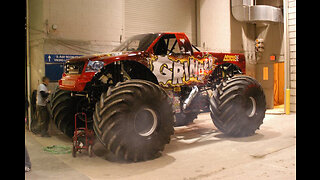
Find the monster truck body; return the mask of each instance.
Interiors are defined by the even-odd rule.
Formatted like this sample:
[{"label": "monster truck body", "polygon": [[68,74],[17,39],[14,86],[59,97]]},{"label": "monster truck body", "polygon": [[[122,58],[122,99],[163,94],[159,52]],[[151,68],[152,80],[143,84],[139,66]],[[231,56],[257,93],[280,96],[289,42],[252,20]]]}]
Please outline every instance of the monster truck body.
[{"label": "monster truck body", "polygon": [[[79,57],[68,60],[66,64],[66,71],[59,83],[59,87],[64,90],[81,92],[90,89],[87,85],[97,73],[97,70],[89,69],[87,64],[91,61],[93,66],[95,61],[102,61],[104,66],[117,62],[126,61],[133,61],[143,65],[148,68],[150,72],[155,76],[160,86],[164,88],[171,88],[181,86],[206,85],[210,76],[217,65],[228,64],[233,64],[240,69],[243,74],[245,73],[245,59],[243,54],[220,53],[204,52],[193,52],[193,49],[187,36],[183,33],[158,33],[154,34],[146,34],[138,35],[128,40],[132,45],[128,47],[122,46],[116,49],[116,51],[120,49],[123,51]],[[160,44],[169,39],[169,44],[163,44],[168,46],[168,50],[166,50],[159,48]],[[138,47],[139,44],[135,44],[133,43],[143,43],[144,47]],[[174,48],[171,53],[170,54],[171,48]]]},{"label": "monster truck body", "polygon": [[[133,36],[109,53],[78,57],[68,60],[65,64],[65,71],[62,78],[59,82],[59,88],[52,94],[50,103],[52,116],[59,129],[71,137],[73,132],[72,121],[72,115],[79,111],[86,112],[92,119],[92,126],[95,131],[98,140],[109,150],[118,156],[127,160],[138,161],[152,159],[163,149],[165,144],[169,143],[170,137],[173,133],[173,124],[182,125],[192,121],[202,111],[210,111],[213,122],[223,132],[233,136],[247,136],[253,134],[262,123],[265,111],[265,99],[263,91],[258,82],[250,77],[241,75],[245,73],[245,59],[243,54],[201,52],[191,44],[187,36],[183,33],[151,33]],[[241,114],[245,120],[239,119]],[[132,137],[129,141],[127,137]]]}]

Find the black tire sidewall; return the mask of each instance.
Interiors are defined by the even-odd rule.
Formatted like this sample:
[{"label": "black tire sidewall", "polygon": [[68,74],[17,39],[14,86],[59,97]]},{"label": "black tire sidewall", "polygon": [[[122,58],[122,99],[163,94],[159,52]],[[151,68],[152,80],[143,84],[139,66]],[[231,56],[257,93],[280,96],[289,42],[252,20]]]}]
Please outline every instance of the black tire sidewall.
[{"label": "black tire sidewall", "polygon": [[[261,88],[255,84],[250,84],[244,91],[242,95],[242,108],[245,108],[248,100],[249,101],[251,100],[248,98],[252,97],[255,99],[256,105],[256,112],[252,117],[248,117],[247,114],[243,114],[244,116],[252,120],[256,119],[260,119],[263,114],[264,116],[265,106],[265,102],[263,94],[263,91],[261,91]],[[246,112],[247,109],[243,109],[242,112]]]},{"label": "black tire sidewall", "polygon": [[[224,82],[221,82],[214,91],[215,95],[211,97],[210,102],[211,117],[213,122],[218,129],[227,134],[234,137],[241,137],[253,135],[255,131],[262,124],[265,115],[266,105],[265,96],[262,88],[260,84],[254,79],[248,76],[236,76]],[[254,100],[256,105],[256,109],[257,110],[253,111],[253,104],[250,98],[251,96]],[[252,112],[256,112],[252,115],[251,114]]]},{"label": "black tire sidewall", "polygon": [[[165,145],[170,142],[170,137],[173,133],[173,121],[174,117],[172,107],[167,95],[160,87],[153,83],[141,80],[129,80],[119,84],[102,94],[99,102],[97,102],[96,111],[94,114],[94,127],[98,140],[109,150],[119,157],[129,161],[137,161],[153,159],[159,151],[162,151]],[[157,125],[152,133],[144,136],[138,133],[135,127],[135,118],[138,112],[145,108],[152,110],[157,118]],[[111,116],[107,115],[115,113],[115,114]]]},{"label": "black tire sidewall", "polygon": [[[254,132],[260,125],[261,124],[265,114],[265,102],[263,92],[260,87],[256,84],[251,84],[247,85],[246,89],[241,92],[240,97],[240,103],[239,101],[240,107],[238,111],[237,111],[239,116],[242,121],[242,126],[246,126],[248,132],[249,131]],[[250,97],[254,98],[256,103],[256,109],[255,114],[251,117],[250,118],[247,112],[248,110],[248,103],[250,103]]]}]

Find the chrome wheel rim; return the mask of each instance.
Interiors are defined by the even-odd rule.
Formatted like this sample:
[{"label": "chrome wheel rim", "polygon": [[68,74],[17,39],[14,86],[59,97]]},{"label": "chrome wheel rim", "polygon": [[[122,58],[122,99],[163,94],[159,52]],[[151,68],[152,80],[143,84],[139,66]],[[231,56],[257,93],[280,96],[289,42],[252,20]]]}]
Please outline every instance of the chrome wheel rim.
[{"label": "chrome wheel rim", "polygon": [[157,127],[158,123],[158,119],[157,115],[155,111],[149,108],[143,108],[136,113],[134,120],[134,128],[137,133],[141,136],[145,136],[143,137],[149,136],[152,134],[153,134]]}]

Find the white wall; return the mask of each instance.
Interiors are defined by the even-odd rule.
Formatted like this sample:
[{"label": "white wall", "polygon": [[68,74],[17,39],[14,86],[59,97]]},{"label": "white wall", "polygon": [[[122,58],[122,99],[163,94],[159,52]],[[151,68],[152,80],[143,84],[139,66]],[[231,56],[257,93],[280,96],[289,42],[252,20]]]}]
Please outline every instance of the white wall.
[{"label": "white wall", "polygon": [[[41,79],[45,74],[44,54],[68,54],[83,55],[107,52],[111,50],[120,43],[120,38],[124,39],[132,35],[141,33],[165,31],[173,31],[186,32],[192,42],[196,43],[196,33],[195,0],[29,0],[29,5],[32,27],[30,30],[30,38],[32,42],[30,43],[31,71],[31,88],[36,89]],[[53,25],[57,28],[53,29]]]},{"label": "white wall", "polygon": [[[123,0],[45,0],[43,12],[44,12],[44,21],[48,20],[48,26],[49,34],[51,38],[56,38],[78,40],[87,41],[97,41],[118,42],[121,34],[121,30],[123,25]],[[54,24],[58,26],[57,30],[52,30],[52,25]]]},{"label": "white wall", "polygon": [[200,14],[199,13],[200,19],[199,26],[200,40],[198,40],[200,46],[206,50],[210,51],[219,52],[231,52],[231,39],[230,16],[231,16],[230,9],[230,1],[228,0],[220,1],[222,0],[198,0],[198,6]]},{"label": "white wall", "polygon": [[[270,75],[273,71],[272,66],[268,59],[270,54],[275,52],[279,53],[278,42],[281,44],[280,35],[276,33],[282,27],[275,25],[270,26],[269,35],[267,35],[269,43],[266,46],[265,55],[260,62],[260,66],[255,65],[250,63],[250,58],[254,59],[254,40],[259,36],[260,30],[255,25],[236,21],[232,16],[230,4],[230,0],[114,0],[29,0],[30,10],[30,21],[31,27],[30,31],[31,73],[31,88],[35,90],[45,73],[44,69],[44,54],[79,54],[81,55],[107,52],[111,50],[120,43],[120,37],[124,40],[128,37],[135,34],[150,32],[169,31],[175,31],[186,32],[192,43],[202,47],[201,49],[216,52],[244,53],[247,59],[246,69],[248,74],[259,79],[261,76],[261,67],[266,63],[270,68]],[[292,37],[290,49],[291,55],[291,87],[295,87],[295,38],[295,25],[288,28]],[[270,105],[273,96],[271,78],[269,82],[263,82],[263,86],[268,89],[267,95],[270,100]],[[291,14],[289,22],[293,22],[296,14]],[[295,90],[292,91],[292,97],[295,98]],[[290,0],[292,8],[296,4]],[[56,25],[57,29],[52,29],[52,25]],[[295,103],[295,99],[291,100]]]},{"label": "white wall", "polygon": [[[199,27],[198,41],[203,50],[218,52],[244,53],[246,60],[246,74],[255,78],[260,82],[265,91],[267,103],[267,108],[273,108],[273,88],[274,84],[273,71],[273,66],[274,62],[269,60],[271,55],[276,55],[277,60],[283,60],[282,42],[283,36],[283,23],[257,23],[255,24],[251,23],[239,22],[232,16],[230,4],[230,0],[199,0],[197,5],[199,14],[199,19],[198,23]],[[265,50],[262,54],[261,58],[257,61],[257,55],[255,52],[255,38],[261,38],[265,39]],[[256,4],[266,4],[276,6],[281,6],[282,2],[280,0],[269,2],[259,0]],[[268,80],[263,80],[263,68],[268,66],[268,73],[269,77]]]},{"label": "white wall", "polygon": [[[82,55],[106,52],[111,50],[120,43],[120,37],[124,24],[124,0],[40,0],[29,0],[30,28],[30,40],[31,76],[31,88],[32,90],[36,89],[42,78],[45,74],[44,54],[69,54]],[[58,28],[55,30],[51,27],[54,25]]]},{"label": "white wall", "polygon": [[196,43],[196,19],[195,15],[196,9],[195,4],[195,0],[125,0],[125,36],[126,38],[136,34],[152,32],[159,32],[163,31],[176,32],[185,32],[189,38],[192,43]]}]

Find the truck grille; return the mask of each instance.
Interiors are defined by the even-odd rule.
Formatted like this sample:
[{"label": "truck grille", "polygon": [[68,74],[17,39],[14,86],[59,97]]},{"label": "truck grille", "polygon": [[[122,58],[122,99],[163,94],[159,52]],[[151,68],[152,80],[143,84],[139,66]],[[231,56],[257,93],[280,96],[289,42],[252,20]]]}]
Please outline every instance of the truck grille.
[{"label": "truck grille", "polygon": [[81,74],[84,66],[85,62],[81,61],[82,62],[66,62],[65,67],[65,73],[68,74]]}]

